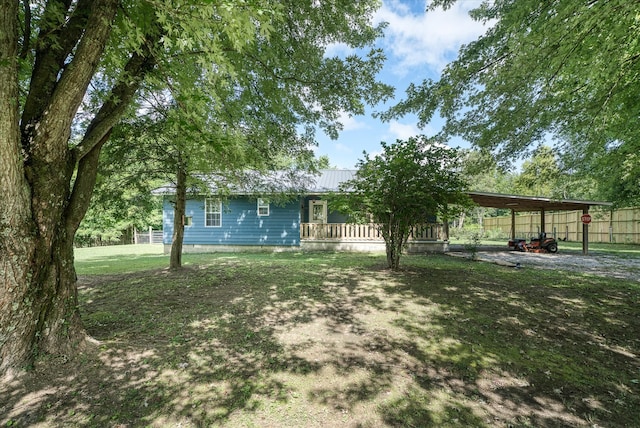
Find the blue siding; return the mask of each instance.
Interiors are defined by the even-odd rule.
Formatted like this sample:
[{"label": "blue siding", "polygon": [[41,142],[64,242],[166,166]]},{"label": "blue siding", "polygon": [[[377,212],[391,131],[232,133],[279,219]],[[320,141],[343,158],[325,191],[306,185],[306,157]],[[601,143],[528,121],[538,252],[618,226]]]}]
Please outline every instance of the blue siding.
[{"label": "blue siding", "polygon": [[[300,246],[300,203],[296,201],[283,206],[270,205],[270,216],[257,216],[257,200],[253,198],[240,197],[228,200],[222,207],[222,227],[205,227],[204,202],[204,198],[187,200],[185,216],[192,216],[192,226],[185,226],[184,244],[215,245],[249,245],[272,246]],[[172,205],[166,197],[163,204],[163,244],[171,244],[173,229],[174,211]]]}]

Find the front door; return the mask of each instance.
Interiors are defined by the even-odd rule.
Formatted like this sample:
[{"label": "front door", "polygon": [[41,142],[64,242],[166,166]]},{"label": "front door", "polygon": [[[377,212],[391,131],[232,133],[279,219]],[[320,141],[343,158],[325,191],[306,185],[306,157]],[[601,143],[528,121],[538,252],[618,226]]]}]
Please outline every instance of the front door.
[{"label": "front door", "polygon": [[309,200],[309,223],[327,223],[327,201],[315,200]]}]

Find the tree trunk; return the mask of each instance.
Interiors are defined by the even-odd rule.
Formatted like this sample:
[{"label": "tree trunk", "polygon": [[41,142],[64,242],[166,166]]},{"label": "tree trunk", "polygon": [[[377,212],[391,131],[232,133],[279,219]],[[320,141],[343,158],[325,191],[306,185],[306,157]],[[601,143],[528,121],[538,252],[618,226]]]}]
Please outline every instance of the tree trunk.
[{"label": "tree trunk", "polygon": [[[52,173],[53,168],[45,164],[36,169],[37,163],[31,164],[36,175],[50,179],[38,181],[38,188],[32,191],[31,206],[48,208],[40,211],[35,209],[36,217],[25,216],[24,225],[35,225],[26,229],[11,242],[3,240],[3,246],[9,242],[10,248],[1,252],[0,257],[5,286],[0,295],[3,306],[0,316],[0,373],[14,367],[29,365],[39,353],[72,355],[84,345],[86,337],[79,314],[73,243],[75,233],[89,205],[90,198],[95,182],[100,149],[109,136],[108,134],[79,162],[72,188],[71,183],[74,170],[70,151],[64,164],[69,166],[58,173]],[[52,200],[61,201],[58,209],[52,204]],[[11,262],[13,272],[22,274],[14,275],[7,267]],[[27,273],[21,271],[20,267],[28,267]]]},{"label": "tree trunk", "polygon": [[[9,174],[2,176],[2,194],[13,193],[16,199],[0,209],[0,222],[3,240],[0,261],[4,283],[0,291],[0,372],[28,364],[40,353],[70,353],[81,343],[84,333],[78,313],[76,279],[73,263],[73,236],[86,210],[95,179],[95,168],[100,146],[108,132],[94,133],[97,139],[87,150],[87,160],[77,158],[69,147],[71,124],[88,86],[110,33],[110,23],[115,15],[118,3],[114,0],[80,2],[78,13],[69,23],[87,24],[86,31],[49,33],[41,28],[36,61],[32,73],[30,90],[21,119],[17,120],[19,105],[5,91],[18,90],[16,74],[0,94],[3,103],[8,99],[12,104],[9,109],[0,111],[2,153],[6,151]],[[75,56],[69,65],[64,67],[65,49],[60,45],[47,49],[50,43],[56,44],[55,36],[75,39],[67,49],[75,48]],[[0,64],[8,63],[4,50],[10,45],[4,38],[0,43]],[[0,21],[0,26],[9,25],[3,4]],[[7,133],[7,119],[13,123]],[[2,69],[1,74],[16,72]],[[73,194],[71,190],[75,172],[75,178]],[[82,169],[90,164],[93,169]],[[45,86],[44,81],[55,82]],[[11,69],[17,65],[9,63]],[[10,214],[14,210],[20,214]]]},{"label": "tree trunk", "polygon": [[[63,14],[54,14],[61,22],[51,22],[51,28],[41,27],[28,94],[20,117],[17,53],[18,27],[18,1],[0,0],[0,78],[0,209],[0,334],[0,374],[30,364],[39,353],[72,354],[84,343],[85,335],[79,315],[76,277],[73,261],[73,238],[89,204],[95,181],[100,150],[111,130],[133,98],[142,78],[155,65],[150,46],[144,46],[130,58],[123,73],[127,77],[118,82],[88,128],[81,142],[70,148],[69,138],[73,121],[103,52],[119,2],[115,0],[80,0],[67,19]],[[46,2],[46,8],[57,8],[63,2]]]},{"label": "tree trunk", "polygon": [[400,253],[395,242],[392,242],[386,245],[387,263],[389,269],[396,271],[399,269],[399,265]]},{"label": "tree trunk", "polygon": [[383,225],[381,231],[383,238],[385,241],[385,246],[388,268],[395,271],[399,270],[400,264],[400,258],[403,250],[407,242],[409,229],[407,226],[403,226],[395,221],[393,215],[391,218],[390,223]]},{"label": "tree trunk", "polygon": [[[30,351],[29,343],[22,338],[32,336],[33,322],[30,313],[33,309],[21,304],[29,294],[29,284],[31,280],[35,250],[34,236],[30,205],[30,191],[23,173],[19,127],[17,47],[18,33],[16,18],[18,14],[18,2],[7,0],[0,0],[0,85],[0,163],[0,365],[0,372],[4,372],[8,368],[14,366],[16,360],[21,361]],[[20,322],[21,317],[27,318],[32,322]]]},{"label": "tree trunk", "polygon": [[462,230],[463,229],[466,216],[466,212],[462,212],[459,217],[457,228],[458,230]]},{"label": "tree trunk", "polygon": [[[84,333],[78,311],[78,303],[75,270],[73,264],[73,238],[75,229],[69,230],[66,216],[55,210],[50,218],[36,220],[37,230],[44,224],[54,224],[54,230],[45,234],[25,230],[21,236],[16,236],[9,248],[3,248],[0,257],[5,286],[1,293],[3,307],[0,316],[0,373],[12,367],[28,365],[38,353],[69,354],[83,341]],[[41,189],[40,195],[46,190],[53,191],[57,183],[52,183],[50,189]],[[33,204],[44,204],[39,199],[33,198]]]},{"label": "tree trunk", "polygon": [[177,174],[176,193],[176,199],[174,209],[174,228],[172,238],[172,243],[170,257],[170,269],[174,270],[182,268],[182,252],[184,232],[184,219],[186,207],[186,183],[187,175],[185,170],[180,166]]}]

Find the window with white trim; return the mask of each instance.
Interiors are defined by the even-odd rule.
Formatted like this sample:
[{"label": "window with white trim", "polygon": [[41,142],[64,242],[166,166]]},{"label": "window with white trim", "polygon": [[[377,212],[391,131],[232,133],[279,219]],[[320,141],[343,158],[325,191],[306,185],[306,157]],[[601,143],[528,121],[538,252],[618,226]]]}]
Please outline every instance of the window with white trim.
[{"label": "window with white trim", "polygon": [[207,198],[205,201],[205,227],[221,227],[222,213],[222,204],[220,200]]},{"label": "window with white trim", "polygon": [[257,201],[257,212],[258,216],[269,216],[270,211],[269,200],[259,198]]},{"label": "window with white trim", "polygon": [[185,227],[189,227],[193,225],[192,220],[193,220],[192,216],[184,216],[183,219],[184,219],[183,223]]}]

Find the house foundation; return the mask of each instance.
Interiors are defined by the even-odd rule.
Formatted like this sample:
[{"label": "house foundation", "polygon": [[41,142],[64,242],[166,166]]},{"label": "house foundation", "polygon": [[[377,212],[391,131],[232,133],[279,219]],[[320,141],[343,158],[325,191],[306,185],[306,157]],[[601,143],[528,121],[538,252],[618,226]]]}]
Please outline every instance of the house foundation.
[{"label": "house foundation", "polygon": [[[187,244],[183,245],[183,253],[222,253],[226,252],[230,253],[239,252],[292,252],[301,251],[314,252],[319,251],[342,252],[385,252],[385,245],[384,241],[378,241],[364,240],[360,241],[354,240],[349,241],[341,240],[306,240],[301,242],[299,246],[269,246],[247,245],[217,245],[195,244]],[[437,253],[444,253],[449,251],[449,243],[446,241],[412,241],[407,244],[406,254]],[[171,250],[171,245],[165,243],[164,248],[164,253],[169,254]]]}]

